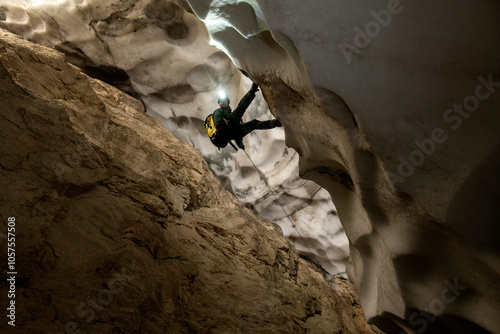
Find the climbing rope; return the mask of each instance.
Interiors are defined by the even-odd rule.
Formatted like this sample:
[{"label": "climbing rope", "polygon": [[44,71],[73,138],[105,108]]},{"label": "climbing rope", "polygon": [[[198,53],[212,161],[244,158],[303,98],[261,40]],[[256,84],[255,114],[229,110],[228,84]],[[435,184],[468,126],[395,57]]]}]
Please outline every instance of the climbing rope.
[{"label": "climbing rope", "polygon": [[[287,212],[284,207],[279,200],[278,196],[276,194],[270,186],[268,181],[266,177],[260,170],[253,161],[246,150],[243,150],[251,163],[257,171],[266,185],[270,192],[273,196],[288,220],[297,233],[304,243],[305,246],[309,251],[311,255],[314,253],[308,245],[306,239],[302,235],[298,229],[296,223],[294,223],[291,217]],[[206,71],[209,77],[214,84],[218,87],[219,85],[213,78],[205,61],[205,59],[201,51],[199,46],[198,41],[196,41],[197,49]]]},{"label": "climbing rope", "polygon": [[200,58],[201,58],[204,65],[205,70],[207,73],[209,77],[216,87],[219,87],[219,85],[214,79],[211,74],[209,70],[209,68],[205,61],[205,59],[202,53],[201,54],[201,49],[200,49],[198,41],[196,40],[197,49],[199,54],[200,54]]},{"label": "climbing rope", "polygon": [[279,200],[276,194],[272,189],[270,186],[266,176],[263,174],[253,161],[246,150],[243,150],[250,161],[259,174],[261,178],[265,183],[267,187],[278,203],[285,215],[291,223],[292,227],[296,228],[296,225],[292,220],[289,214],[288,214]]},{"label": "climbing rope", "polygon": [[287,212],[284,207],[279,200],[278,196],[276,194],[271,187],[267,179],[267,178],[260,170],[253,161],[246,150],[243,150],[250,161],[259,174],[262,180],[263,180],[270,192],[273,196],[288,220],[293,228],[294,228],[298,235],[303,241],[305,246],[309,251],[311,255],[314,254],[314,253],[308,245],[306,240],[301,234],[297,227],[296,223],[294,223],[291,217]]}]

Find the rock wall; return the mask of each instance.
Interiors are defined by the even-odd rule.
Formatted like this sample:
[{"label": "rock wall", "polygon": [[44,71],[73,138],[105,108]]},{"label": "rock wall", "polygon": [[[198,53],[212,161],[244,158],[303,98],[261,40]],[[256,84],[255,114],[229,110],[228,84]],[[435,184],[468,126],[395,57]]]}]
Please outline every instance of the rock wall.
[{"label": "rock wall", "polygon": [[[9,270],[17,272],[6,277],[7,257],[1,256],[2,282],[14,277],[13,297],[1,296],[0,303],[4,315],[0,327],[2,333],[331,333],[375,333],[374,329],[366,324],[352,289],[346,281],[337,280],[333,290],[322,275],[298,258],[297,250],[285,240],[279,227],[255,216],[224,189],[210,171],[199,151],[177,139],[163,127],[159,121],[145,114],[141,103],[122,92],[82,73],[80,69],[67,63],[60,52],[25,41],[3,30],[0,34],[0,133],[2,140],[0,151],[0,204],[2,236],[0,243],[3,250],[7,249],[6,231],[11,217],[15,218],[15,258]],[[15,312],[8,311],[15,328],[8,324],[4,313],[11,301],[15,302]]]},{"label": "rock wall", "polygon": [[499,2],[441,1],[437,3],[429,1],[218,1],[189,0],[184,2],[205,23],[213,44],[218,45],[261,86],[272,113],[285,124],[286,144],[299,152],[301,176],[314,180],[330,192],[351,245],[351,262],[349,276],[356,284],[366,316],[389,332],[430,333],[500,333],[500,323],[496,315],[500,306],[499,269],[500,250],[496,238],[499,233],[497,200],[500,187],[498,173],[500,164],[498,128],[500,124],[500,75]]},{"label": "rock wall", "polygon": [[[103,80],[143,101],[148,114],[156,118],[178,138],[184,140],[200,150],[214,172],[226,188],[233,192],[241,202],[261,217],[279,224],[288,239],[292,240],[301,254],[312,259],[331,274],[345,274],[345,263],[349,253],[348,242],[329,194],[316,183],[299,178],[298,154],[285,146],[283,129],[255,132],[244,138],[247,152],[259,170],[258,172],[245,153],[234,151],[231,147],[218,151],[207,138],[203,124],[207,115],[217,108],[217,97],[219,90],[224,90],[231,98],[233,108],[250,87],[251,81],[242,75],[223,51],[208,44],[206,28],[192,13],[185,10],[190,8],[179,1],[147,0],[132,1],[114,0],[66,0],[54,2],[0,0],[0,26],[33,42],[51,47],[65,53],[67,60],[91,76]],[[273,117],[260,91],[244,117],[244,121],[255,119],[265,120]],[[272,191],[267,186],[260,173],[265,175]]]}]

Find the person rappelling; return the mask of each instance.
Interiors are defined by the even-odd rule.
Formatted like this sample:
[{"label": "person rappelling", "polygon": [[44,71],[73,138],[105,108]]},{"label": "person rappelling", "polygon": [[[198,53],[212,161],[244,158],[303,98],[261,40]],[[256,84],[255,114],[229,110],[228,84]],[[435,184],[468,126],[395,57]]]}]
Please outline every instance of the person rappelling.
[{"label": "person rappelling", "polygon": [[240,101],[237,107],[232,111],[229,105],[230,99],[224,94],[220,95],[218,99],[218,103],[220,107],[207,117],[205,121],[205,126],[209,137],[212,143],[220,149],[226,147],[228,143],[237,150],[237,149],[230,140],[234,140],[239,148],[244,150],[243,137],[255,130],[271,129],[283,126],[277,119],[265,121],[254,120],[244,123],[242,120],[243,115],[255,97],[255,93],[259,90],[257,85],[253,83],[251,88]]}]

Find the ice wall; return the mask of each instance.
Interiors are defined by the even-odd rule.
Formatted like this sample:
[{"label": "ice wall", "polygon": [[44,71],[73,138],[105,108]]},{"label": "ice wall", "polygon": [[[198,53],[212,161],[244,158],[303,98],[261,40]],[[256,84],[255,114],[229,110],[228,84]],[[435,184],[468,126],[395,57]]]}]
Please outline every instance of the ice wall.
[{"label": "ice wall", "polygon": [[[313,182],[300,179],[298,174],[298,156],[294,150],[285,147],[283,129],[255,132],[245,138],[246,151],[261,172],[256,170],[246,154],[228,148],[218,151],[206,137],[203,123],[206,116],[218,107],[216,99],[219,90],[225,90],[231,98],[233,107],[250,87],[251,81],[241,74],[224,52],[208,44],[205,26],[193,15],[172,1],[151,0],[131,1],[89,1],[68,0],[46,1],[22,1],[0,0],[0,26],[37,43],[55,48],[65,53],[69,61],[82,68],[90,75],[109,82],[143,101],[149,114],[157,118],[175,135],[199,149],[216,175],[242,202],[264,218],[279,223],[288,239],[292,240],[302,255],[309,257],[333,275],[345,273],[345,264],[348,254],[348,242],[328,193]],[[245,116],[244,120],[273,118],[260,91]],[[265,175],[272,191],[268,188],[261,175]]]},{"label": "ice wall", "polygon": [[500,324],[495,313],[500,309],[498,223],[499,165],[500,73],[499,3],[492,1],[313,1],[215,1],[189,0],[192,9],[206,25],[215,45],[221,45],[234,61],[260,84],[272,111],[285,124],[286,144],[299,152],[301,174],[316,181],[330,191],[351,244],[350,278],[356,282],[365,314],[388,332],[433,333],[500,333]]}]

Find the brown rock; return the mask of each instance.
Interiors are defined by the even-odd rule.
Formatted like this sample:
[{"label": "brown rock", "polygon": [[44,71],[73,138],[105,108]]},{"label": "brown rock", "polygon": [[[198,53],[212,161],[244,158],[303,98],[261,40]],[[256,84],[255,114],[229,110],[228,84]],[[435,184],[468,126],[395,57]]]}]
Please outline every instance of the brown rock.
[{"label": "brown rock", "polygon": [[[254,216],[225,191],[209,170],[200,153],[187,144],[176,139],[156,120],[146,115],[140,102],[106,84],[88,77],[77,68],[67,63],[59,52],[24,41],[3,30],[0,34],[1,111],[0,124],[2,139],[0,158],[0,205],[2,232],[7,231],[8,217],[15,217],[15,317],[15,329],[4,319],[0,325],[0,332],[31,333],[342,333],[372,333],[373,329],[366,324],[352,292],[342,289],[334,291],[320,274],[304,264],[293,247],[284,239],[279,228]],[[9,301],[2,292],[1,306],[5,311]],[[8,268],[2,255],[0,268]],[[7,240],[2,238],[2,249],[6,249]]]}]

